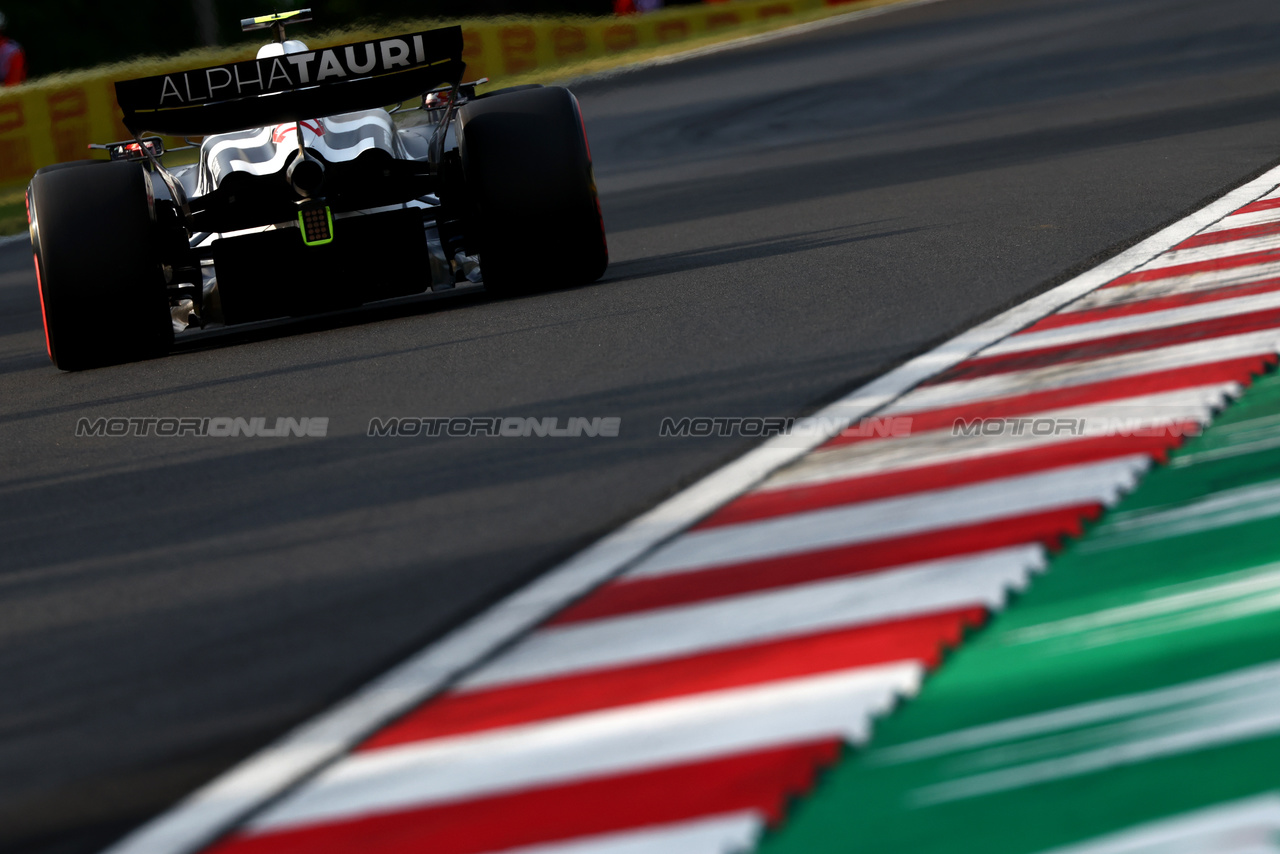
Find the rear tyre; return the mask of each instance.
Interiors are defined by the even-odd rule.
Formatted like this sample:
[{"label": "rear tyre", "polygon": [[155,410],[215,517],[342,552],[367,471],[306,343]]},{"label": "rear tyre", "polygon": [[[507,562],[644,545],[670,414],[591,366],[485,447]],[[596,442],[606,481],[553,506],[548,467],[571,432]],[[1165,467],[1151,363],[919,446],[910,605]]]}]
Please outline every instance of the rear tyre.
[{"label": "rear tyre", "polygon": [[28,188],[28,213],[48,351],[52,361],[62,370],[72,371],[163,355],[172,342],[172,321],[158,252],[150,178],[139,165],[126,162],[81,164],[78,168],[53,168],[39,170]]},{"label": "rear tyre", "polygon": [[587,141],[577,99],[563,87],[542,87],[487,96],[460,107],[457,130],[467,201],[467,250],[478,254],[485,290],[500,296],[536,291],[557,285],[572,286],[596,281],[608,266],[608,251]]}]

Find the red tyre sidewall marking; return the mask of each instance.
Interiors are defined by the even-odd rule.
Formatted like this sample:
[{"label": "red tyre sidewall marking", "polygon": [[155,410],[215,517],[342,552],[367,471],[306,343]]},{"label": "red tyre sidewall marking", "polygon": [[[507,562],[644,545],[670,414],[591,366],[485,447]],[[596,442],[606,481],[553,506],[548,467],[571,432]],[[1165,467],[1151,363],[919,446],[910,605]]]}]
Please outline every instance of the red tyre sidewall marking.
[{"label": "red tyre sidewall marking", "polygon": [[51,361],[54,360],[43,293],[42,283],[38,256],[32,255],[36,273],[38,292],[40,299],[42,322],[46,345],[46,351]]},{"label": "red tyre sidewall marking", "polygon": [[[33,262],[35,269],[40,306],[47,354],[52,362],[54,358],[44,297],[38,252],[34,252],[33,257]],[[29,229],[32,222],[30,192],[25,197]]]},{"label": "red tyre sidewall marking", "polygon": [[[586,151],[590,169],[593,162],[589,141],[585,127],[585,122],[577,98],[571,94],[574,110],[579,122],[582,138]],[[593,193],[595,207],[599,223],[606,260],[608,257],[608,248],[602,210],[597,191]],[[592,171],[592,186],[595,191],[595,179]]]}]

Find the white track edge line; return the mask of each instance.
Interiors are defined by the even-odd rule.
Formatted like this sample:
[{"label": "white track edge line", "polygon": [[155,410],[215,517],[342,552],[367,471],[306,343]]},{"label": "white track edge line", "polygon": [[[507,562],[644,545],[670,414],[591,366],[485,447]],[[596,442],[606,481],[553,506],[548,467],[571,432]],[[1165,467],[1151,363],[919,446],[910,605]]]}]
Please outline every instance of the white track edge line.
[{"label": "white track edge line", "polygon": [[[824,441],[817,435],[803,439],[792,435],[773,438],[619,528],[381,676],[329,710],[304,723],[218,777],[105,850],[102,854],[191,854],[294,785],[346,752],[378,727],[404,713],[513,640],[711,512]],[[1098,266],[979,325],[892,370],[816,413],[815,417],[848,423],[870,414],[922,382],[1146,262],[1280,184],[1280,167],[1276,167]]]}]

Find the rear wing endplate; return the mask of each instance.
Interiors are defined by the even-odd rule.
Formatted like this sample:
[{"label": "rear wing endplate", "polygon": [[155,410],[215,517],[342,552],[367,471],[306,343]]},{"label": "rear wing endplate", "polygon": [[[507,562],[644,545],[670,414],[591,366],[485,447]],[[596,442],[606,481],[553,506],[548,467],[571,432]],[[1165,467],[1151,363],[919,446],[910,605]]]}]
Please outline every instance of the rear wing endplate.
[{"label": "rear wing endplate", "polygon": [[410,100],[439,85],[459,83],[464,72],[462,31],[456,26],[320,49],[119,82],[114,84],[126,127],[137,136],[145,130],[172,136],[201,136],[343,113]]}]

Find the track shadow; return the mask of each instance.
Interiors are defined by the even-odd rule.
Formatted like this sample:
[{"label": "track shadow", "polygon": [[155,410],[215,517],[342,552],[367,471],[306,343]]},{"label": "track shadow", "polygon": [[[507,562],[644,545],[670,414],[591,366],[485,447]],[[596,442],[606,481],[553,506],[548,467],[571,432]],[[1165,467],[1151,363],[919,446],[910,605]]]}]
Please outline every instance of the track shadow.
[{"label": "track shadow", "polygon": [[621,282],[680,272],[685,272],[741,262],[808,252],[825,248],[915,233],[930,229],[924,226],[865,232],[861,229],[884,221],[871,221],[861,224],[793,234],[753,241],[743,241],[633,259],[611,265],[604,282]]}]

